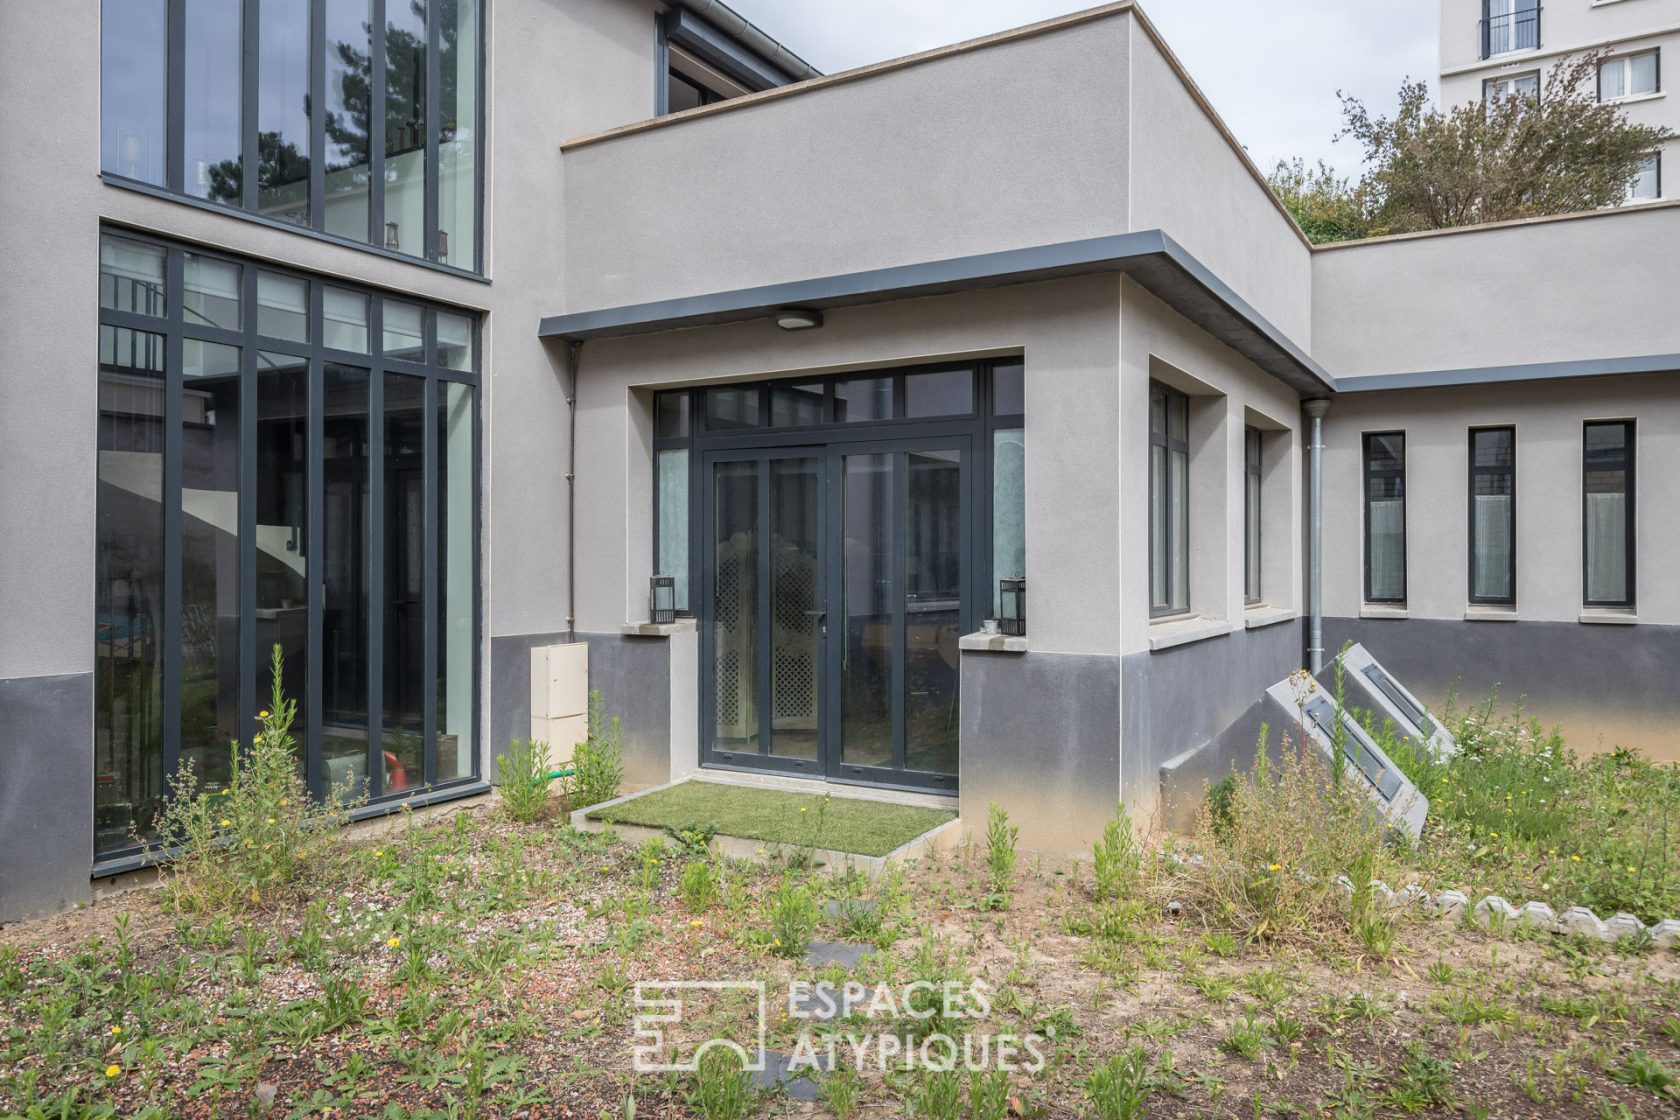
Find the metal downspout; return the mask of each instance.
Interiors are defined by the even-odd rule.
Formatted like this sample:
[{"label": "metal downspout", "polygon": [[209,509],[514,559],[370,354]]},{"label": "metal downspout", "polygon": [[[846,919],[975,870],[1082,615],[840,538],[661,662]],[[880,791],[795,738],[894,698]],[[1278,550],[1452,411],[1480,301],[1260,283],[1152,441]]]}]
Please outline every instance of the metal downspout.
[{"label": "metal downspout", "polygon": [[568,382],[566,399],[569,412],[568,463],[566,474],[567,490],[567,609],[566,620],[567,642],[576,641],[575,610],[575,567],[576,505],[575,492],[577,457],[576,441],[578,372],[583,344],[582,340],[572,340],[567,343]]},{"label": "metal downspout", "polygon": [[1315,674],[1322,670],[1324,661],[1322,581],[1323,543],[1323,419],[1331,403],[1326,398],[1304,401],[1303,410],[1309,421],[1308,446],[1309,465],[1308,528],[1308,563],[1307,586],[1309,626],[1307,657],[1309,670]]}]

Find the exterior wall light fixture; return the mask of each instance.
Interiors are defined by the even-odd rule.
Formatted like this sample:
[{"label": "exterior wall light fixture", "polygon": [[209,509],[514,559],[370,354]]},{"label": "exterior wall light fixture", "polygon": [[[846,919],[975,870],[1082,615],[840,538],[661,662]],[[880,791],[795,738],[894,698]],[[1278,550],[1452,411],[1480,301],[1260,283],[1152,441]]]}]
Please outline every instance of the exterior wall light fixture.
[{"label": "exterior wall light fixture", "polygon": [[1026,582],[1024,577],[1007,577],[999,580],[999,629],[1004,635],[1021,636],[1026,635]]},{"label": "exterior wall light fixture", "polygon": [[812,309],[794,308],[783,308],[776,313],[776,323],[782,330],[795,331],[820,328],[823,324],[823,317],[820,312]]},{"label": "exterior wall light fixture", "polygon": [[399,225],[396,221],[386,221],[385,226],[385,246],[388,250],[395,251],[400,250]]},{"label": "exterior wall light fixture", "polygon": [[675,621],[676,611],[674,577],[669,575],[655,575],[650,577],[650,619],[655,624],[670,624]]}]

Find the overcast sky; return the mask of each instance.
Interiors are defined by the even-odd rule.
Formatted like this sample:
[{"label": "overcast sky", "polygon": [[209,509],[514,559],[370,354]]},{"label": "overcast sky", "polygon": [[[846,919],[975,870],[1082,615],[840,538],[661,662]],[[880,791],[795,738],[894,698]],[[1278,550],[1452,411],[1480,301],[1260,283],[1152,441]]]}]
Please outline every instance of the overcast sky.
[{"label": "overcast sky", "polygon": [[[1323,158],[1346,174],[1358,171],[1359,151],[1348,141],[1332,142],[1341,120],[1336,90],[1346,90],[1375,110],[1391,112],[1403,77],[1435,81],[1438,25],[1435,0],[1143,0],[1144,9],[1217,110],[1264,171],[1283,157]],[[833,72],[1011,28],[1092,6],[1079,0],[728,0],[731,6],[822,71]]]}]

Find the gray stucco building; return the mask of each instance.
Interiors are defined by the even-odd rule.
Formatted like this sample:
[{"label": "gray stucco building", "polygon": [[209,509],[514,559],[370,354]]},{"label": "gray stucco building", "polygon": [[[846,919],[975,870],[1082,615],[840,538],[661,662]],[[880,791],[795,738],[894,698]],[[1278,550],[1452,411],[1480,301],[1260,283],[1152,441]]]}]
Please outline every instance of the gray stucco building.
[{"label": "gray stucco building", "polygon": [[[1128,1],[844,74],[825,75],[713,0],[312,0],[307,4],[88,1],[0,10],[0,72],[17,92],[0,119],[10,158],[0,169],[13,262],[0,290],[0,921],[69,905],[146,860],[144,834],[178,764],[212,776],[264,700],[268,650],[282,646],[311,786],[360,783],[370,812],[482,792],[509,738],[574,733],[582,675],[624,719],[629,782],[649,786],[704,767],[952,796],[969,821],[1001,802],[1040,852],[1082,851],[1122,797],[1141,815],[1157,807],[1162,764],[1206,745],[1313,650],[1358,636],[1425,697],[1519,692],[1587,749],[1599,738],[1674,752],[1680,586],[1670,574],[1680,357],[1680,210],[1672,204],[1312,249],[1139,9]],[[983,632],[1010,604],[1025,579],[1024,634]],[[650,618],[654,577],[668,577],[677,618]]]}]

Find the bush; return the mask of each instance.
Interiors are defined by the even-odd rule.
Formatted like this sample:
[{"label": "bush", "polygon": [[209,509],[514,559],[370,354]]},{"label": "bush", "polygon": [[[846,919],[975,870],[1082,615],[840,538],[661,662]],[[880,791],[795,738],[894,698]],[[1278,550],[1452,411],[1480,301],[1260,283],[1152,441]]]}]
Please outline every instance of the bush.
[{"label": "bush", "polygon": [[617,798],[623,777],[621,722],[618,716],[607,717],[602,693],[591,690],[588,723],[589,737],[574,748],[572,762],[573,773],[568,789],[568,807],[572,809],[585,808]]},{"label": "bush", "polygon": [[773,936],[771,948],[778,955],[788,958],[797,958],[805,955],[818,924],[819,916],[818,906],[807,889],[797,884],[790,878],[784,878],[769,898],[769,914]]},{"label": "bush", "polygon": [[1144,852],[1133,836],[1132,823],[1122,802],[1114,818],[1106,825],[1102,836],[1094,846],[1095,895],[1098,902],[1123,900],[1131,897],[1141,882]]},{"label": "bush", "polygon": [[174,909],[198,913],[233,911],[264,904],[294,885],[305,871],[319,867],[339,839],[336,828],[348,819],[347,809],[360,798],[354,788],[336,789],[323,805],[313,801],[301,776],[292,729],[297,703],[285,696],[283,686],[284,654],[276,643],[271,658],[272,693],[269,706],[258,714],[261,727],[248,747],[232,742],[230,778],[224,788],[204,787],[187,763],[171,781],[171,798],[155,820],[159,838],[153,848],[177,849],[162,883],[164,898]]},{"label": "bush", "polygon": [[988,812],[987,847],[986,860],[988,893],[984,901],[986,909],[1008,909],[1017,855],[1016,848],[1019,827],[1008,825],[1008,814],[1001,806],[991,803]]},{"label": "bush", "polygon": [[549,800],[547,773],[547,744],[539,741],[515,739],[511,741],[508,750],[497,756],[497,771],[503,807],[512,820],[525,823],[534,822],[542,816]]}]

